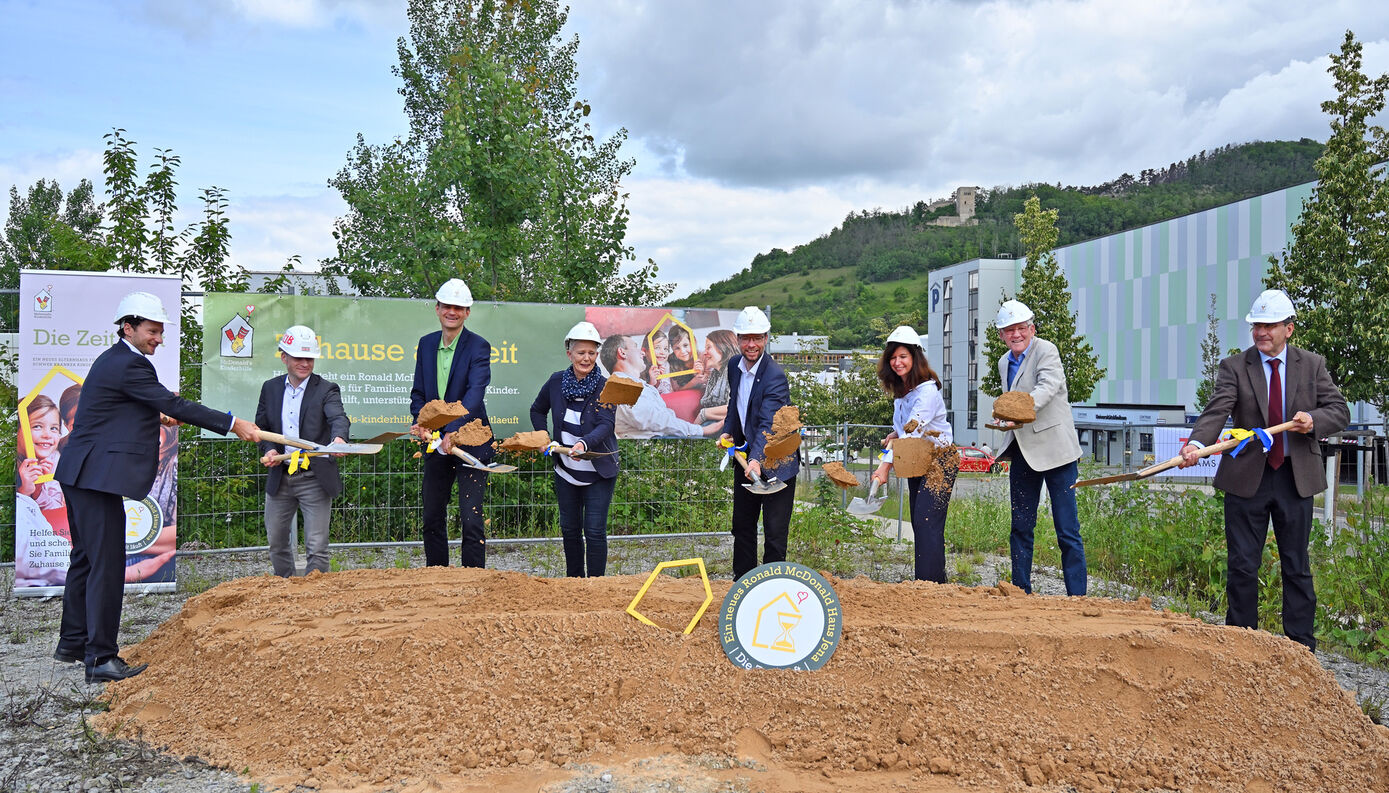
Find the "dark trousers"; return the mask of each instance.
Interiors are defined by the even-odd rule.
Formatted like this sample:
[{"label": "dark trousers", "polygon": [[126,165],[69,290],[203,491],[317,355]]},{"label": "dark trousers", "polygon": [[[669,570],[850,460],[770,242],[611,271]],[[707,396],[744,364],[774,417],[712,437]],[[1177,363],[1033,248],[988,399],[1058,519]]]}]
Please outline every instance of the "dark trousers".
[{"label": "dark trousers", "polygon": [[65,654],[83,657],[88,667],[99,665],[118,654],[118,634],[122,604],[125,570],[125,537],[126,519],[122,496],[62,484],[72,543],[64,593],[58,648]]},{"label": "dark trousers", "polygon": [[1258,574],[1271,517],[1280,560],[1283,591],[1283,628],[1286,636],[1315,651],[1316,645],[1313,626],[1316,601],[1308,549],[1313,507],[1311,498],[1298,496],[1290,460],[1275,470],[1266,464],[1257,490],[1251,498],[1243,498],[1227,493],[1224,502],[1225,529],[1227,544],[1227,594],[1229,605],[1226,621],[1228,625],[1258,628]]},{"label": "dark trousers", "polygon": [[915,579],[946,583],[944,531],[949,503],[956,477],[957,465],[941,466],[945,479],[945,488],[938,493],[925,486],[925,477],[908,477],[910,513],[914,537],[915,563]]},{"label": "dark trousers", "polygon": [[553,477],[559,516],[559,522],[566,562],[566,576],[571,577],[598,577],[605,575],[607,556],[607,539],[606,524],[616,479],[599,479],[595,482],[584,486],[575,485],[557,474]]},{"label": "dark trousers", "polygon": [[786,560],[789,524],[794,502],[795,476],[785,481],[786,487],[775,493],[767,495],[756,495],[742,486],[751,482],[740,466],[734,477],[732,522],[733,550],[733,575],[736,579],[757,566],[757,525],[760,512],[764,534],[763,563]]},{"label": "dark trousers", "polygon": [[482,508],[487,477],[487,472],[466,466],[462,460],[450,454],[426,453],[424,457],[423,495],[423,542],[427,566],[445,566],[449,564],[446,513],[455,482],[459,492],[459,519],[461,540],[460,563],[463,567],[485,567],[485,526]]},{"label": "dark trousers", "polygon": [[1078,464],[1073,462],[1043,471],[1036,471],[1028,465],[1021,451],[1014,443],[1009,446],[1012,452],[1009,476],[1011,516],[1010,551],[1013,584],[1031,594],[1031,573],[1034,544],[1034,532],[1042,485],[1047,487],[1058,545],[1061,554],[1063,578],[1068,596],[1084,596],[1087,590],[1087,573],[1083,542],[1081,537],[1076,498],[1072,485],[1078,480]]}]

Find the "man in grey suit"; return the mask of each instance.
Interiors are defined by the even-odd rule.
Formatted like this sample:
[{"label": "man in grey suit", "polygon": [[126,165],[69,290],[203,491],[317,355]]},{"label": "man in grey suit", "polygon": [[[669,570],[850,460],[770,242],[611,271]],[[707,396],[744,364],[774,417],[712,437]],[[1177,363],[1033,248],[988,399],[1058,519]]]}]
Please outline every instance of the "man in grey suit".
[{"label": "man in grey suit", "polygon": [[[295,325],[283,332],[278,346],[287,374],[264,381],[255,415],[259,427],[319,444],[345,442],[351,425],[343,407],[338,386],[313,373],[315,360],[321,356],[317,335],[307,326]],[[265,518],[273,574],[286,578],[295,574],[294,548],[290,544],[291,522],[296,511],[303,511],[307,560],[305,573],[329,571],[328,547],[331,501],[343,488],[336,460],[332,456],[313,457],[308,467],[295,466],[295,473],[287,474],[287,467],[272,458],[284,448],[266,441],[261,441],[262,463],[269,468],[266,491]]]},{"label": "man in grey suit", "polygon": [[1308,551],[1312,514],[1312,496],[1326,488],[1323,457],[1318,438],[1344,430],[1349,421],[1349,410],[1322,357],[1287,344],[1295,328],[1295,310],[1289,297],[1280,290],[1266,290],[1256,299],[1247,317],[1254,346],[1221,362],[1209,402],[1193,429],[1180,467],[1194,465],[1198,450],[1217,440],[1229,416],[1238,428],[1266,427],[1292,420],[1295,424],[1291,432],[1275,435],[1265,456],[1247,450],[1237,455],[1223,454],[1213,484],[1225,493],[1224,510],[1227,545],[1227,625],[1257,628],[1258,573],[1271,517],[1280,560],[1283,585],[1283,624],[1285,635],[1315,651],[1313,624],[1316,601]]},{"label": "man in grey suit", "polygon": [[1010,551],[1013,583],[1031,594],[1031,574],[1036,516],[1043,482],[1047,488],[1062,561],[1063,578],[1068,595],[1084,596],[1087,589],[1087,571],[1074,490],[1081,451],[1072,417],[1066,378],[1056,345],[1036,336],[1033,311],[1016,299],[1003,302],[996,319],[996,327],[1010,351],[997,362],[1004,390],[1029,392],[1034,400],[1036,421],[1023,425],[999,422],[1011,428],[1004,437],[1000,459],[1012,460],[1009,473],[1011,513]]}]

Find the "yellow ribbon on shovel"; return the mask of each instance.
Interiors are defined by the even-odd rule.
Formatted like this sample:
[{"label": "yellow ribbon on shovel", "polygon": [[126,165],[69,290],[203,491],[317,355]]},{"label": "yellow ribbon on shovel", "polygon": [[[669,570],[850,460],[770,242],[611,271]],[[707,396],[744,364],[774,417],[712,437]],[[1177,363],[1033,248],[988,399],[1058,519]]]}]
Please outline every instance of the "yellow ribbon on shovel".
[{"label": "yellow ribbon on shovel", "polygon": [[318,454],[296,449],[290,455],[287,474],[292,475],[299,470],[307,470],[310,465],[310,458]]}]

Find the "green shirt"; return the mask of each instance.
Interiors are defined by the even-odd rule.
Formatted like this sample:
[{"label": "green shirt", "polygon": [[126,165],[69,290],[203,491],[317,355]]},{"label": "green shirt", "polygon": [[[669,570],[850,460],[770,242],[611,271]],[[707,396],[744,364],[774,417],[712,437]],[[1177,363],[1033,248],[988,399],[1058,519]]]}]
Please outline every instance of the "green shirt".
[{"label": "green shirt", "polygon": [[447,346],[442,343],[442,339],[437,351],[436,361],[438,394],[440,399],[444,399],[450,371],[458,339],[461,335],[461,331]]}]

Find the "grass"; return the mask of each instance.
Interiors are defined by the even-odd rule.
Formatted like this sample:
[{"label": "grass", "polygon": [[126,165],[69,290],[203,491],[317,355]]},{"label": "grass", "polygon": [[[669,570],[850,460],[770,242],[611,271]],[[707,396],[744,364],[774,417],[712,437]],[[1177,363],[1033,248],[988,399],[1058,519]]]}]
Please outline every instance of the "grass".
[{"label": "grass", "polygon": [[[847,283],[857,283],[854,266],[813,270],[806,273],[787,274],[718,299],[717,303],[730,306],[778,304],[785,301],[787,295],[807,294],[812,295],[819,294],[830,288],[841,288]],[[924,272],[913,277],[883,282],[861,282],[878,300],[896,301],[894,294],[898,288],[905,288],[909,296],[908,302],[925,293],[930,275]]]}]

